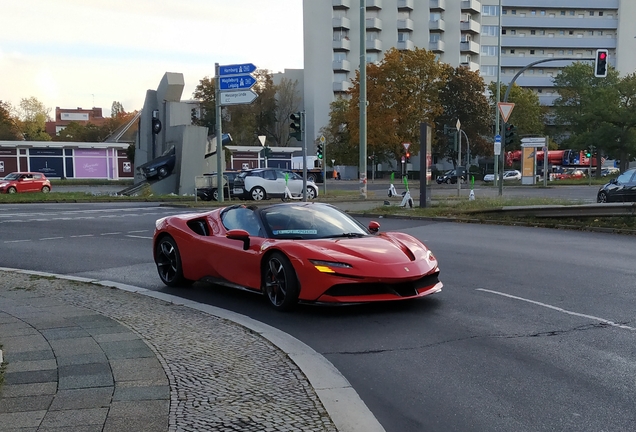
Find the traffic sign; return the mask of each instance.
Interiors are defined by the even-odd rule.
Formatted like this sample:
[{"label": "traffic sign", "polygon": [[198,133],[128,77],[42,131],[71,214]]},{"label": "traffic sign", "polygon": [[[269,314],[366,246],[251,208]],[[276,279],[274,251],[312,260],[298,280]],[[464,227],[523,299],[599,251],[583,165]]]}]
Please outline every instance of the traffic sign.
[{"label": "traffic sign", "polygon": [[248,74],[253,72],[256,70],[256,66],[250,62],[246,64],[241,64],[231,65],[219,66],[219,76],[235,75],[240,74]]},{"label": "traffic sign", "polygon": [[254,101],[258,96],[254,91],[250,90],[240,91],[220,92],[220,105],[227,105],[248,104]]},{"label": "traffic sign", "polygon": [[496,144],[498,141],[500,144],[501,140],[501,136],[499,135],[497,135],[495,136],[495,140]]},{"label": "traffic sign", "polygon": [[498,102],[498,107],[504,122],[507,122],[513,109],[515,104],[513,103],[502,102]]},{"label": "traffic sign", "polygon": [[229,77],[223,77],[219,78],[220,82],[220,90],[244,90],[249,89],[256,83],[256,79],[252,76],[248,74],[244,75],[240,75]]},{"label": "traffic sign", "polygon": [[410,144],[411,143],[403,143],[403,144],[405,151],[408,151]]}]

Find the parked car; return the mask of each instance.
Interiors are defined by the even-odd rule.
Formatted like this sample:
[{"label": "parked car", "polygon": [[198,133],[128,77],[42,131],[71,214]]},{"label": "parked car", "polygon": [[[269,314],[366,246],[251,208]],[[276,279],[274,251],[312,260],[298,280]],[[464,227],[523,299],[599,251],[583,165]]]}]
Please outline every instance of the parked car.
[{"label": "parked car", "polygon": [[564,172],[556,173],[554,175],[554,179],[556,180],[571,179],[576,179],[585,178],[586,176],[585,172],[583,170],[570,168],[563,171]]},{"label": "parked car", "polygon": [[[503,173],[503,177],[504,181],[515,180],[521,180],[521,172],[517,170],[508,170]],[[488,182],[493,182],[494,180],[494,174],[486,174],[483,179],[483,181]]]},{"label": "parked car", "polygon": [[620,170],[617,168],[612,168],[603,168],[601,171],[601,176],[604,177],[615,175],[620,173]]},{"label": "parked car", "polygon": [[0,180],[0,193],[6,193],[10,194],[28,192],[40,192],[47,193],[51,191],[51,184],[50,182],[43,173],[35,172],[14,172],[9,174]]},{"label": "parked car", "polygon": [[[287,185],[291,194],[297,196],[303,193],[303,178],[297,174],[291,171],[277,168],[259,168],[250,170],[243,171],[237,175],[234,181],[233,194],[239,198],[244,199],[260,200],[274,198],[284,198],[286,185]],[[318,195],[318,186],[313,182],[307,179],[307,199],[315,199]],[[288,179],[286,184],[286,175]]]},{"label": "parked car", "polygon": [[[230,198],[234,196],[234,183],[235,179],[241,171],[224,171],[223,174],[227,180],[227,186],[224,190],[224,198]],[[212,188],[197,188],[197,196],[201,199],[208,201],[213,200],[218,201],[218,191],[216,187]],[[203,175],[212,177],[217,175],[217,173],[208,173]],[[229,196],[227,195],[229,190]]]},{"label": "parked car", "polygon": [[379,232],[380,224],[373,220],[366,227],[346,213],[331,205],[322,203],[293,202],[257,207],[237,205],[216,209],[206,213],[170,216],[157,220],[153,240],[153,255],[159,277],[169,287],[182,287],[200,279],[213,278],[217,283],[262,294],[275,310],[293,309],[299,301],[334,305],[402,301],[412,300],[439,292],[443,285],[439,278],[439,266],[434,254],[418,239],[402,232]]},{"label": "parked car", "polygon": [[615,179],[611,180],[600,188],[597,194],[597,202],[601,203],[610,202],[636,202],[636,169],[630,169],[621,174]]},{"label": "parked car", "polygon": [[175,147],[173,146],[167,150],[160,156],[138,167],[138,170],[148,179],[152,179],[156,178],[161,179],[166,177],[171,174],[175,166],[176,160]]},{"label": "parked car", "polygon": [[[446,184],[456,184],[457,182],[457,178],[456,171],[455,169],[447,171],[444,175],[438,176],[435,181],[439,184],[445,183]],[[462,181],[465,181],[466,179],[465,175],[462,175],[461,178]]]}]

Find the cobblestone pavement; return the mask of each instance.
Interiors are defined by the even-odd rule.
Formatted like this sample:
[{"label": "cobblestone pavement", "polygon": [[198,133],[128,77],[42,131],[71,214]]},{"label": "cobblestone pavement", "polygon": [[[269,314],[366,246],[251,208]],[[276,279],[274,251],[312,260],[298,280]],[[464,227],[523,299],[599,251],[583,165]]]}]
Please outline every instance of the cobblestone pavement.
[{"label": "cobblestone pavement", "polygon": [[[259,334],[237,323],[182,305],[135,293],[90,283],[40,276],[0,271],[0,344],[4,345],[5,377],[9,377],[20,362],[13,359],[11,338],[3,330],[16,323],[17,310],[24,306],[39,306],[43,314],[71,307],[109,317],[124,326],[151,348],[162,367],[169,386],[169,404],[157,405],[164,408],[156,415],[167,417],[168,431],[337,431],[336,427],[308,379],[287,354]],[[7,379],[0,391],[0,429],[7,430],[1,419],[10,420],[23,409],[11,403],[11,383]],[[155,380],[154,384],[160,383],[162,376],[149,376],[148,361],[139,360],[129,366],[140,383]],[[119,427],[127,425],[134,430],[159,430],[139,423],[135,411],[130,409],[130,424],[124,417],[120,417]],[[57,388],[52,401],[60,397],[61,364],[57,363]],[[127,381],[118,381],[115,376],[114,392],[123,391]],[[127,350],[126,341],[119,341],[115,349]],[[113,413],[114,400],[105,406]],[[34,426],[26,430],[46,430]],[[93,430],[88,427],[71,430]],[[102,345],[104,339],[95,338]],[[44,335],[50,344],[50,335]],[[34,317],[32,311],[27,320]]]}]

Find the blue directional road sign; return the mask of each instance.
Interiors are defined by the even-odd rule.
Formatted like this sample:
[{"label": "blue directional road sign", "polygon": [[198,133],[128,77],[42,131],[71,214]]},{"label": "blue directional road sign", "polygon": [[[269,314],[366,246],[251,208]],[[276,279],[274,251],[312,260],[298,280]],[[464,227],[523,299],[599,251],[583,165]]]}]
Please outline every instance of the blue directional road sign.
[{"label": "blue directional road sign", "polygon": [[244,75],[241,75],[222,77],[219,78],[220,82],[220,90],[244,90],[249,89],[256,83],[256,79],[252,76],[248,74]]},{"label": "blue directional road sign", "polygon": [[500,135],[496,135],[495,138],[495,142],[499,142],[500,144],[501,140],[501,136]]},{"label": "blue directional road sign", "polygon": [[219,66],[219,76],[223,76],[244,74],[248,74],[253,72],[256,70],[256,66],[250,62],[246,64],[241,64],[231,65]]}]

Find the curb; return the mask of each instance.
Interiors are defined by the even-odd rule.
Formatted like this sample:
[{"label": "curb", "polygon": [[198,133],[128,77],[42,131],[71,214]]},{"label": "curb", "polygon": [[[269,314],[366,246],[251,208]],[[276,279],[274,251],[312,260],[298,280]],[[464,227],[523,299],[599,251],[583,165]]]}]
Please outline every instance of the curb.
[{"label": "curb", "polygon": [[[244,315],[220,308],[191,301],[176,296],[117,282],[28,270],[0,267],[0,271],[11,272],[94,284],[148,296],[174,304],[191,308],[219,318],[228,320],[246,328],[260,335],[286,354],[305,375],[339,432],[386,432],[348,381],[335,367],[331,362],[303,342],[282,331]],[[0,365],[2,362],[2,351],[0,351]]]}]

